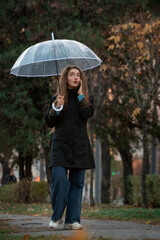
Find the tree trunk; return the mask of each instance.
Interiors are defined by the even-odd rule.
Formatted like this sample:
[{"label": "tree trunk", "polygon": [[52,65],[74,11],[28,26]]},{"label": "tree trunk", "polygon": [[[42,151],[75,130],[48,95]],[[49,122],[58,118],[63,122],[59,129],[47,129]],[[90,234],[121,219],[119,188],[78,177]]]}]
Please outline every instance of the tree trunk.
[{"label": "tree trunk", "polygon": [[122,159],[123,165],[123,172],[124,188],[124,204],[129,204],[129,198],[128,200],[129,193],[131,190],[127,180],[129,175],[133,175],[132,162],[132,155],[129,149],[129,147],[126,147],[125,151],[124,149],[119,149],[120,154]]},{"label": "tree trunk", "polygon": [[22,152],[19,152],[19,179],[21,180],[25,177],[24,166],[24,158]]},{"label": "tree trunk", "polygon": [[5,184],[6,182],[6,176],[9,175],[10,171],[10,168],[8,166],[8,161],[5,157],[1,157],[0,155],[0,163],[1,161],[3,171],[2,184]]},{"label": "tree trunk", "polygon": [[142,123],[143,129],[142,128],[143,142],[143,158],[142,167],[141,182],[141,186],[142,202],[142,207],[144,208],[148,208],[147,198],[146,191],[146,177],[148,169],[147,170],[148,154],[147,137],[147,126],[144,118],[143,120],[143,125]]},{"label": "tree trunk", "polygon": [[19,202],[22,203],[29,203],[30,201],[30,190],[32,175],[31,169],[32,163],[32,155],[29,155],[29,154],[25,157],[24,157],[22,152],[19,152],[19,176],[20,180],[19,185]]},{"label": "tree trunk", "polygon": [[151,157],[152,155],[151,160],[151,174],[156,174],[158,173],[157,169],[158,171],[157,166],[157,149],[158,141],[157,137],[153,135],[152,138],[151,153],[152,154]]},{"label": "tree trunk", "polygon": [[31,182],[30,178],[24,178],[20,180],[19,185],[19,202],[22,203],[29,203],[30,201],[30,192]]},{"label": "tree trunk", "polygon": [[102,142],[102,175],[101,192],[101,202],[109,204],[110,202],[110,193],[111,177],[111,162],[110,149],[108,140],[104,142]]},{"label": "tree trunk", "polygon": [[92,168],[91,170],[90,174],[91,172],[90,181],[90,206],[95,206],[95,203],[93,195],[93,181],[94,175],[94,171]]},{"label": "tree trunk", "polygon": [[[91,169],[90,174],[91,172],[90,181],[90,204],[91,206],[95,206],[95,203],[93,195],[93,185],[94,173],[94,169]],[[91,121],[89,122],[90,130],[90,134],[91,142],[92,152],[94,148],[93,131],[93,127]]]},{"label": "tree trunk", "polygon": [[[48,144],[46,144],[46,138],[42,138],[42,145],[44,153],[45,163],[46,173],[48,185],[48,192],[51,198],[51,186],[52,172],[50,168],[48,167],[49,165],[49,160],[51,145],[51,140],[49,145],[49,141],[47,139]],[[47,133],[47,131],[45,127],[44,128],[44,133],[48,134]]]},{"label": "tree trunk", "polygon": [[27,178],[31,180],[32,180],[32,173],[31,169],[32,165],[32,159],[33,159],[32,155],[29,155],[29,154],[25,157],[25,161],[26,173],[26,178]]},{"label": "tree trunk", "polygon": [[[157,150],[158,140],[155,134],[152,137],[151,153],[151,174],[156,174],[158,173],[157,169],[158,171],[157,166]],[[155,96],[154,104],[153,113],[153,119],[154,127],[157,127],[158,125],[158,121],[157,106],[157,99],[156,101],[157,96]]]},{"label": "tree trunk", "polygon": [[50,147],[46,146],[43,146],[45,159],[45,163],[46,173],[48,185],[48,192],[51,197],[51,186],[52,172],[50,168],[48,167],[49,163],[49,157]]}]

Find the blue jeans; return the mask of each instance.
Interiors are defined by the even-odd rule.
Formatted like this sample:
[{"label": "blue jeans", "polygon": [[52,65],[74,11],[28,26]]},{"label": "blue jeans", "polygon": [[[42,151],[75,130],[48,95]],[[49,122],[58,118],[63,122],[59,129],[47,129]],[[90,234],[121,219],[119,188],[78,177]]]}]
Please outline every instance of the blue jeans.
[{"label": "blue jeans", "polygon": [[61,219],[63,215],[63,213],[66,207],[68,208],[66,210],[65,223],[72,223],[76,222],[80,223],[81,206],[82,198],[82,194],[84,183],[85,174],[85,170],[83,169],[70,169],[69,172],[69,178],[67,178],[67,169],[63,167],[53,167],[52,170],[51,194],[52,204],[53,214],[51,219],[54,221],[57,221]]}]

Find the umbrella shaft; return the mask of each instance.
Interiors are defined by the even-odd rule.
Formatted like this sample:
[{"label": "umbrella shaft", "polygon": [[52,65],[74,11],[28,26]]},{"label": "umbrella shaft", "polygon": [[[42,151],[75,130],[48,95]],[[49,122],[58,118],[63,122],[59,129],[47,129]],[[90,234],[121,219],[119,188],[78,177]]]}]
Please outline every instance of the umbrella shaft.
[{"label": "umbrella shaft", "polygon": [[56,68],[57,76],[58,85],[59,91],[59,95],[60,93],[60,86],[58,73],[57,61],[55,61]]}]

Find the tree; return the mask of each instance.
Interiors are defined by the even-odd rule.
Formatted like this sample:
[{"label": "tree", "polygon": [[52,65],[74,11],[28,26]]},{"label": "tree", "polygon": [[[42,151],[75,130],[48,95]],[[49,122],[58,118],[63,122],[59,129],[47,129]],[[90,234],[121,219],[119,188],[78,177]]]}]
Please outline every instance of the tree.
[{"label": "tree", "polygon": [[106,137],[105,142],[102,141],[102,175],[101,192],[101,202],[109,204],[110,202],[110,195],[111,177],[111,158],[110,149],[110,145],[109,140],[108,142]]},{"label": "tree", "polygon": [[131,116],[135,125],[142,129],[143,156],[142,173],[142,193],[143,207],[146,208],[148,207],[147,203],[146,192],[146,175],[148,172],[148,146],[147,144],[148,140],[147,125],[153,126],[153,121],[154,101],[158,102],[159,94],[159,82],[160,68],[159,64],[160,50],[160,43],[159,41],[160,37],[159,33],[160,23],[160,19],[152,19],[149,12],[146,13],[147,20],[140,21],[139,23],[135,22],[129,22],[125,24],[121,24],[116,26],[112,26],[110,30],[110,35],[106,42],[106,46],[110,57],[110,62],[115,66],[122,82],[125,80],[130,88],[134,94],[130,100],[136,104],[135,108]]},{"label": "tree", "polygon": [[[123,170],[124,178],[124,191],[125,203],[128,204],[128,195],[129,191],[127,183],[127,176],[132,175],[132,153],[138,142],[137,135],[133,128],[130,126],[132,122],[131,119],[131,114],[133,110],[133,102],[128,101],[130,95],[134,93],[130,92],[126,93],[129,89],[125,81],[119,81],[119,78],[115,75],[117,72],[108,67],[108,70],[105,71],[105,75],[103,72],[101,79],[101,88],[106,91],[101,92],[101,98],[100,103],[98,107],[98,113],[95,120],[96,133],[98,134],[104,143],[109,141],[110,148],[110,152],[116,152],[111,149],[117,149],[121,156],[123,162],[124,172]],[[107,162],[103,164],[103,169],[107,168],[105,167]],[[125,110],[128,109],[128,112]]]}]

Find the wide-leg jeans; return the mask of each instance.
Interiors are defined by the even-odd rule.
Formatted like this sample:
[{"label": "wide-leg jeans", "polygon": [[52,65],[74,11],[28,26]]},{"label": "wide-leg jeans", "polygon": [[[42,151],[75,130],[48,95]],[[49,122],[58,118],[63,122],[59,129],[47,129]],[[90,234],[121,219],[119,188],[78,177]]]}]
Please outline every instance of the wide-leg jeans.
[{"label": "wide-leg jeans", "polygon": [[66,223],[72,223],[76,222],[80,223],[81,205],[82,199],[82,195],[84,183],[85,173],[85,169],[70,169],[69,172],[69,177],[67,174],[67,169],[63,167],[58,167],[58,166],[52,168],[52,173],[51,192],[52,204],[53,214],[51,219],[54,221],[57,221],[61,219],[63,215],[65,208],[67,207],[66,211],[65,222]]}]

